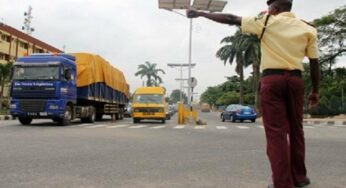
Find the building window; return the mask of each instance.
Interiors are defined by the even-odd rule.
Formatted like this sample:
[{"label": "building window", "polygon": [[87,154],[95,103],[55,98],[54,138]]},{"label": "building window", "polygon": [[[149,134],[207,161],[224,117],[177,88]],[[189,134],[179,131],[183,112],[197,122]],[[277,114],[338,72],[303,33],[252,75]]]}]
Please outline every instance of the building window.
[{"label": "building window", "polygon": [[1,40],[6,42],[10,42],[10,36],[3,34],[1,36]]},{"label": "building window", "polygon": [[20,41],[19,45],[21,48],[28,49],[28,43],[22,42]]},{"label": "building window", "polygon": [[0,60],[4,60],[9,61],[10,57],[8,54],[6,54],[0,53]]},{"label": "building window", "polygon": [[38,48],[35,48],[34,51],[34,53],[43,53],[43,50]]}]

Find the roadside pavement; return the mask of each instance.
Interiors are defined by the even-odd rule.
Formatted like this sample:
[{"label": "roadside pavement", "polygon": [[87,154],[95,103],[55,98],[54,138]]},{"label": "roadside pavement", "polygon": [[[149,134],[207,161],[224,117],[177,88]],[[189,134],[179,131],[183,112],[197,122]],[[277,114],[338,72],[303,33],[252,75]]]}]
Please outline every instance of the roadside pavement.
[{"label": "roadside pavement", "polygon": [[0,120],[13,120],[16,118],[14,118],[10,115],[0,115]]},{"label": "roadside pavement", "polygon": [[[304,124],[308,124],[323,125],[346,125],[346,115],[339,115],[339,116],[323,118],[305,118],[303,121]],[[0,121],[7,120],[14,120],[17,118],[14,118],[10,115],[0,115]],[[262,118],[257,118],[256,122],[257,121],[262,121]]]}]

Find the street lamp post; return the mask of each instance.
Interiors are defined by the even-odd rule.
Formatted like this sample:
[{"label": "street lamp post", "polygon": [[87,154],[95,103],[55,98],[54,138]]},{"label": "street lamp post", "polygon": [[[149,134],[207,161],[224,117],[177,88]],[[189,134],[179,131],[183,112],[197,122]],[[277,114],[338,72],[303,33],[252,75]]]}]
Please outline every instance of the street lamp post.
[{"label": "street lamp post", "polygon": [[[227,3],[227,1],[219,0],[159,0],[159,7],[160,9],[164,9],[169,11],[178,10],[185,10],[186,8],[190,8],[200,10],[212,12],[221,12],[224,8]],[[191,80],[191,76],[192,48],[192,19],[190,19],[189,24],[190,29],[189,30],[189,54],[188,61],[189,65],[188,74],[188,80]],[[191,85],[188,85],[188,102],[190,106],[191,112],[192,110],[192,96],[191,98],[192,93],[192,89]],[[180,12],[179,15],[181,15]]]}]

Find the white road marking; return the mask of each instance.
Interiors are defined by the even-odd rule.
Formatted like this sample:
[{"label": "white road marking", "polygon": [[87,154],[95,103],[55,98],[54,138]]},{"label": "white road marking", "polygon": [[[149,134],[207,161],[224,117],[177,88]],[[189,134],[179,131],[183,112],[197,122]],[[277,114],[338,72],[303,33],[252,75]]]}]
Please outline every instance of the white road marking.
[{"label": "white road marking", "polygon": [[237,128],[242,129],[249,129],[249,127],[243,126],[237,126]]},{"label": "white road marking", "polygon": [[178,125],[172,128],[177,129],[182,129],[186,127],[183,125]]},{"label": "white road marking", "polygon": [[222,130],[229,129],[225,126],[216,126],[216,129],[220,129]]},{"label": "white road marking", "polygon": [[81,125],[77,125],[77,127],[82,127],[93,126],[95,124],[79,124]]},{"label": "white road marking", "polygon": [[264,126],[256,126],[257,128],[264,129]]},{"label": "white road marking", "polygon": [[158,126],[150,127],[152,129],[161,129],[167,127],[163,125],[162,126]]},{"label": "white road marking", "polygon": [[314,129],[316,127],[310,126],[304,126],[304,128],[310,129]]},{"label": "white road marking", "polygon": [[207,127],[205,126],[195,126],[194,129],[205,129]]},{"label": "white road marking", "polygon": [[87,128],[100,128],[108,126],[109,125],[99,124],[101,125],[96,125],[84,127]]},{"label": "white road marking", "polygon": [[133,129],[137,129],[146,127],[146,125],[139,125],[137,126],[130,126],[129,128]]},{"label": "white road marking", "polygon": [[111,125],[113,126],[109,126],[105,128],[114,128],[112,129],[117,128],[122,128],[130,126],[128,125]]}]

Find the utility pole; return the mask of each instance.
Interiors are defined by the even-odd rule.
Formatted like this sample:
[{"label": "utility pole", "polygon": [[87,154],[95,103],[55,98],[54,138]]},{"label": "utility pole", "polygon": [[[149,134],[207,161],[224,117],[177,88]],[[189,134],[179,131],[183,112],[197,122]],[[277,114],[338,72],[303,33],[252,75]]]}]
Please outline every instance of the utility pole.
[{"label": "utility pole", "polygon": [[35,30],[31,25],[31,22],[33,18],[32,13],[32,8],[30,5],[27,12],[24,12],[25,19],[24,20],[24,26],[22,26],[22,30],[24,30],[25,31],[27,35],[31,35]]}]

